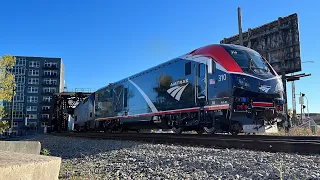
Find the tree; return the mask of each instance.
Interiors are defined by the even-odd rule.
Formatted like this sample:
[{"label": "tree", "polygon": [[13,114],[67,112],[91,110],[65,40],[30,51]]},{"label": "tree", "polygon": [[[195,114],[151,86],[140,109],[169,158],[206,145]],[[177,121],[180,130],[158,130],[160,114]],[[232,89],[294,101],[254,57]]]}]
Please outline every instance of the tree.
[{"label": "tree", "polygon": [[3,106],[3,102],[5,101],[7,102],[11,102],[13,96],[15,95],[13,90],[15,87],[15,77],[13,73],[12,72],[13,67],[17,59],[13,56],[7,55],[5,55],[0,58],[0,134],[4,131],[6,131],[9,127],[9,123],[6,121],[1,121],[2,117],[6,116],[6,112]]}]

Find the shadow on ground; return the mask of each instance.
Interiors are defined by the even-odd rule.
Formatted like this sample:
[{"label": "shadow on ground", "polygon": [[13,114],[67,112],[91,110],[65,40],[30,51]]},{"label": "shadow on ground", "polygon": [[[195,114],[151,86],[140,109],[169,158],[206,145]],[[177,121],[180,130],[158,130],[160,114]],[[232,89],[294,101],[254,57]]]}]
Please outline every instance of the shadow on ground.
[{"label": "shadow on ground", "polygon": [[17,137],[8,139],[6,140],[13,141],[39,141],[41,144],[41,149],[48,149],[51,155],[60,157],[64,159],[81,158],[87,156],[95,155],[101,153],[108,151],[112,151],[127,148],[131,148],[139,144],[138,142],[127,141],[107,140],[89,139],[74,137],[70,137],[56,136],[48,134],[37,134],[39,135],[34,135]]}]

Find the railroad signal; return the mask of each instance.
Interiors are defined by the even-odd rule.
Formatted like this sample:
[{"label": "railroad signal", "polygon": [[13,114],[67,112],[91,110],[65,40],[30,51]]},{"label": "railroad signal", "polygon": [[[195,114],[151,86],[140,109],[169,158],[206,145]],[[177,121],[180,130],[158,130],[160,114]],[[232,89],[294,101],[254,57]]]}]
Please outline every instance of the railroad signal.
[{"label": "railroad signal", "polygon": [[302,105],[304,104],[304,98],[305,97],[301,96],[299,98],[299,104]]},{"label": "railroad signal", "polygon": [[304,113],[304,109],[307,107],[304,105],[304,98],[306,97],[305,94],[305,93],[300,92],[299,103],[301,106],[301,115],[300,120],[302,123],[302,119],[306,117],[305,116],[303,113]]}]

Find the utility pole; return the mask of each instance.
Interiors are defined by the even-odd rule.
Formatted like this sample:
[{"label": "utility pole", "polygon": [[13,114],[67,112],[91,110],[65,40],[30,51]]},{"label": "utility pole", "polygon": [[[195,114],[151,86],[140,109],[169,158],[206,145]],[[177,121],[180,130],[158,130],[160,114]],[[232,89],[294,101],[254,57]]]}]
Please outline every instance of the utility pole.
[{"label": "utility pole", "polygon": [[[293,112],[293,119],[292,117],[293,121],[296,121],[296,101],[295,86],[295,81],[292,81],[292,98]],[[292,76],[294,76],[294,73],[292,73]]]},{"label": "utility pole", "polygon": [[[281,66],[281,72],[283,87],[284,95],[283,93],[284,98],[283,109],[284,114],[287,115],[288,113],[287,93],[286,76],[285,61],[284,48],[281,48],[280,51],[279,55]],[[281,29],[282,23],[282,19],[280,16],[278,19],[278,26],[280,38],[279,41],[279,46],[282,47],[283,47],[284,43],[283,39],[283,33]]]},{"label": "utility pole", "polygon": [[303,104],[304,104],[303,101],[303,97],[301,91],[300,94],[300,98],[302,99],[300,104],[301,108],[300,121],[302,124],[302,118]]},{"label": "utility pole", "polygon": [[[296,100],[295,85],[295,80],[293,80],[292,83],[292,100],[293,116],[293,121],[297,121],[298,120],[297,117]],[[300,62],[303,63],[314,63],[314,61],[302,61],[304,62]],[[291,75],[291,77],[294,77],[295,76],[293,72]],[[300,78],[296,79],[299,80],[299,79]]]},{"label": "utility pole", "polygon": [[11,134],[13,130],[13,123],[14,115],[13,117],[14,111],[14,101],[15,91],[15,87],[13,87],[12,91],[13,91],[12,99],[12,103],[11,107],[12,105],[11,110],[11,122],[10,124]]},{"label": "utility pole", "polygon": [[239,42],[241,46],[243,46],[243,42],[242,31],[242,20],[241,13],[241,9],[242,8],[238,7],[238,21],[239,35]]}]

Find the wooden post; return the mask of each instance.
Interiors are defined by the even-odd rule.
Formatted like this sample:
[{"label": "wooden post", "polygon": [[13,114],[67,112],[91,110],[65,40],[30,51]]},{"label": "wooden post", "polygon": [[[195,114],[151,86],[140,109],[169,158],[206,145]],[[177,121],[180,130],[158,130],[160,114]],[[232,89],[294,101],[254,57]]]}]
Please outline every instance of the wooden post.
[{"label": "wooden post", "polygon": [[[286,116],[288,113],[288,109],[287,96],[286,79],[285,65],[284,48],[282,48],[280,51],[280,55],[281,69],[281,73],[283,86],[284,90],[284,95],[283,93],[284,99],[283,110]],[[279,41],[280,47],[283,47],[283,35],[282,31],[280,30],[282,22],[281,23],[282,18],[278,18],[278,25],[280,36],[280,43]]]},{"label": "wooden post", "polygon": [[[293,112],[292,118],[293,122],[291,123],[295,123],[296,119],[296,102],[295,87],[295,81],[292,81],[292,98]],[[292,72],[292,77],[294,75]]]},{"label": "wooden post", "polygon": [[[300,103],[301,109],[300,119],[300,123],[304,122],[301,120],[303,119],[302,116],[303,112],[302,114],[303,108],[303,104],[305,103]],[[300,91],[300,97],[302,97],[302,93]]]},{"label": "wooden post", "polygon": [[13,121],[14,117],[14,101],[15,91],[15,87],[13,87],[12,91],[13,93],[12,98],[12,102],[11,107],[12,105],[11,110],[11,124],[10,122],[11,133],[13,130],[13,123],[14,119]]},{"label": "wooden post", "polygon": [[243,42],[242,31],[242,20],[241,13],[241,9],[242,8],[238,7],[238,21],[239,35],[239,42],[241,46],[243,46]]}]

